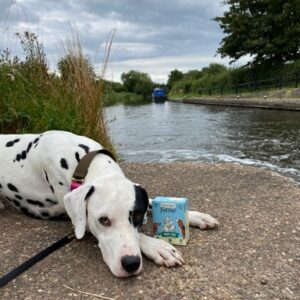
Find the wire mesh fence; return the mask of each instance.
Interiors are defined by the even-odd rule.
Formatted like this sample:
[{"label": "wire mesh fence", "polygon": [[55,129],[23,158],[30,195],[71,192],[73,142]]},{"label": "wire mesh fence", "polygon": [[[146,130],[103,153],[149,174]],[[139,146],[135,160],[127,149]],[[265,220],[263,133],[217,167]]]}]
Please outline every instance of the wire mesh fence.
[{"label": "wire mesh fence", "polygon": [[209,96],[218,95],[222,96],[228,94],[235,94],[257,92],[265,90],[276,89],[280,90],[283,88],[298,88],[300,79],[300,72],[295,73],[288,76],[282,76],[276,77],[260,80],[256,80],[234,84],[228,85],[224,85],[212,86],[205,88],[198,88],[198,96],[204,96],[208,95]]}]

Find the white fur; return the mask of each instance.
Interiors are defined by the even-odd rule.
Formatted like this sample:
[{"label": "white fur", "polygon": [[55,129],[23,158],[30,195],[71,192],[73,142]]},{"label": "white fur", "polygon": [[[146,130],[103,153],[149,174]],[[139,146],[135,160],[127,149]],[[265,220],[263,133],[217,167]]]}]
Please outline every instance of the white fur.
[{"label": "white fur", "polygon": [[[0,194],[10,200],[11,204],[18,204],[17,209],[21,206],[35,215],[46,219],[46,215],[55,216],[66,211],[74,226],[76,237],[80,240],[88,229],[97,239],[104,260],[114,275],[121,277],[138,274],[142,269],[142,263],[134,273],[129,274],[122,268],[121,259],[125,256],[132,256],[141,257],[141,251],[157,264],[172,267],[176,265],[182,265],[184,261],[181,254],[176,248],[164,241],[152,238],[138,232],[137,228],[133,227],[128,218],[128,212],[133,209],[135,201],[135,184],[126,178],[119,166],[107,155],[99,154],[93,160],[90,166],[83,186],[70,192],[70,184],[73,173],[77,165],[76,151],[81,159],[85,154],[85,150],[80,145],[88,146],[90,151],[101,149],[101,145],[94,141],[85,137],[62,131],[49,131],[39,135],[30,134],[22,135],[0,135]],[[190,212],[190,225],[203,229],[216,227],[219,223],[209,215],[196,212]],[[111,221],[111,226],[105,227],[99,223],[99,217],[107,216]],[[96,191],[86,200],[84,199],[92,185]],[[61,158],[66,160],[68,167],[67,170],[61,166]],[[7,147],[7,143],[18,140],[13,146]],[[17,188],[17,192],[11,189],[10,183]],[[58,202],[52,206],[49,200]],[[17,157],[23,153],[23,158]],[[32,199],[36,204],[32,205]],[[38,138],[38,142],[34,143]]]}]

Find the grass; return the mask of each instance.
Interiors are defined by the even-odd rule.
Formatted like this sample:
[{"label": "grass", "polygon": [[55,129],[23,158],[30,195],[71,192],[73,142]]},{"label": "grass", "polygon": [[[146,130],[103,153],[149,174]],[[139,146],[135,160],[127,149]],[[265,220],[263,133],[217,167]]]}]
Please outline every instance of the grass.
[{"label": "grass", "polygon": [[[37,133],[49,130],[64,130],[89,137],[97,141],[110,150],[115,151],[107,130],[103,112],[104,108],[104,87],[103,80],[95,80],[91,65],[84,55],[78,35],[73,36],[72,41],[68,43],[65,49],[64,65],[67,76],[63,78],[49,72],[46,56],[43,46],[38,40],[37,36],[32,33],[26,32],[18,35],[24,54],[25,60],[12,56],[9,50],[3,51],[0,61],[0,133]],[[101,74],[101,78],[103,78],[107,63],[113,38],[112,32],[107,40]]]}]

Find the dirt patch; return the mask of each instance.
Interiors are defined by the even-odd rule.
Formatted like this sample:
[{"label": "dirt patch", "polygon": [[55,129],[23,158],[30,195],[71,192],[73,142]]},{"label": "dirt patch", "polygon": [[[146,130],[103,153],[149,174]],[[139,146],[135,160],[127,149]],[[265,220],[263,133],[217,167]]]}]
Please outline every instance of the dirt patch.
[{"label": "dirt patch", "polygon": [[[152,197],[157,195],[184,196],[189,198],[191,208],[209,213],[218,219],[221,225],[218,230],[204,231],[192,228],[190,243],[185,247],[180,247],[186,261],[185,266],[171,269],[156,266],[144,257],[144,271],[138,276],[127,279],[119,279],[114,277],[103,262],[95,239],[91,236],[87,236],[81,241],[74,241],[46,258],[0,290],[1,299],[93,299],[93,296],[85,296],[67,289],[62,284],[87,292],[117,299],[294,299],[300,299],[300,189],[293,180],[262,169],[229,164],[182,163],[160,164],[130,164],[121,165],[130,179],[143,185]],[[53,222],[35,220],[18,213],[7,205],[0,217],[0,259],[0,275],[16,266],[70,231],[71,227],[69,222]],[[151,235],[151,224],[147,223],[143,231]]]}]

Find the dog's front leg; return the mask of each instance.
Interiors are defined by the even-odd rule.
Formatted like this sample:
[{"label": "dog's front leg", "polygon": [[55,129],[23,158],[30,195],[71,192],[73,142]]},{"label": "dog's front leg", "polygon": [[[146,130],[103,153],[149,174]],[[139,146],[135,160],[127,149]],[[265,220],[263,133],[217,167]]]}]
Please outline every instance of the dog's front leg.
[{"label": "dog's front leg", "polygon": [[163,265],[167,267],[173,267],[177,265],[182,265],[184,262],[182,255],[177,249],[170,244],[165,241],[160,239],[156,239],[145,235],[145,234],[140,233],[140,248],[143,254],[149,259],[154,261],[158,265]]},{"label": "dog's front leg", "polygon": [[190,226],[197,227],[203,230],[204,229],[211,229],[215,228],[219,226],[219,222],[214,218],[208,214],[203,213],[196,211],[189,211],[189,220]]}]

